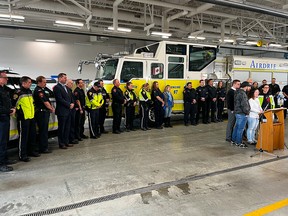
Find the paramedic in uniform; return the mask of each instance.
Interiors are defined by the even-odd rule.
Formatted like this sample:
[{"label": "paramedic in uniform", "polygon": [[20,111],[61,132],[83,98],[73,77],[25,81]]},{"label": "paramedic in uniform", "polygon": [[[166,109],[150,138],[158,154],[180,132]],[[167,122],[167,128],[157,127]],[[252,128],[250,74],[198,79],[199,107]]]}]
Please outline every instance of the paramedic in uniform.
[{"label": "paramedic in uniform", "polygon": [[206,114],[208,122],[210,122],[209,119],[210,114],[211,116],[211,122],[217,123],[215,115],[216,113],[217,94],[217,90],[213,85],[213,79],[209,79],[206,87],[208,92],[207,107],[207,112]]},{"label": "paramedic in uniform", "polygon": [[29,162],[30,160],[29,155],[36,157],[38,157],[41,155],[37,152],[36,141],[36,125],[34,117],[35,113],[34,105],[34,101],[32,96],[32,92],[30,89],[32,83],[31,78],[27,77],[28,76],[24,76],[20,79],[21,87],[13,96],[14,102],[16,102],[17,118],[19,125],[19,136],[20,134],[19,143],[19,157],[20,161]]},{"label": "paramedic in uniform", "polygon": [[104,102],[100,89],[101,86],[99,82],[95,82],[90,90],[88,90],[86,98],[86,105],[88,109],[89,128],[90,132],[90,138],[95,139],[100,138],[99,121],[99,111]]},{"label": "paramedic in uniform", "polygon": [[[189,119],[191,124],[192,125],[196,126],[196,120],[197,104],[198,96],[196,91],[193,87],[192,89],[192,83],[190,82],[188,82],[183,93],[184,97],[184,122],[185,126],[188,126],[189,124]],[[189,117],[190,115],[190,119]]]},{"label": "paramedic in uniform", "polygon": [[100,109],[99,126],[100,124],[100,132],[106,134],[104,133],[108,133],[109,132],[104,129],[104,125],[106,117],[107,110],[109,106],[110,97],[105,88],[104,89],[104,84],[103,80],[99,80],[99,82],[101,86],[101,90],[102,96],[104,100],[104,102]]},{"label": "paramedic in uniform", "polygon": [[120,84],[119,80],[118,79],[114,79],[113,82],[114,87],[113,87],[111,92],[112,96],[112,102],[113,120],[113,133],[116,134],[123,132],[120,128],[122,115],[122,104],[126,104],[126,99],[125,101],[124,96],[122,90],[119,88]]},{"label": "paramedic in uniform", "polygon": [[9,91],[7,87],[5,85],[7,84],[8,78],[6,73],[9,71],[3,70],[1,71],[0,72],[0,171],[3,172],[8,172],[13,170],[13,167],[6,165],[9,165],[9,161],[7,158],[7,143],[9,139],[10,121],[10,115],[14,115],[16,110],[12,106]]},{"label": "paramedic in uniform", "polygon": [[133,124],[135,113],[135,107],[137,103],[137,98],[135,92],[134,94],[133,86],[131,82],[127,82],[126,84],[126,88],[127,88],[124,94],[124,96],[126,100],[125,109],[126,130],[128,133],[131,129],[133,131],[135,130]]},{"label": "paramedic in uniform", "polygon": [[46,78],[43,76],[39,76],[36,79],[37,85],[38,86],[34,89],[33,96],[35,107],[35,118],[38,128],[38,135],[39,133],[38,139],[39,151],[42,153],[51,153],[51,152],[48,147],[48,135],[49,121],[50,113],[54,113],[55,111],[54,107],[52,106],[50,101],[49,98],[50,93],[46,88]]},{"label": "paramedic in uniform", "polygon": [[151,100],[151,96],[149,90],[149,85],[150,84],[146,83],[144,84],[143,84],[142,88],[139,92],[139,99],[140,107],[139,105],[140,117],[140,128],[145,131],[147,130],[151,130],[148,126],[148,122],[149,118],[148,113],[149,115],[149,106],[150,106],[152,102]]},{"label": "paramedic in uniform", "polygon": [[200,111],[202,114],[202,121],[205,125],[206,124],[208,123],[207,112],[207,105],[208,93],[207,89],[205,85],[205,81],[204,80],[200,80],[200,87],[199,85],[196,89],[196,91],[198,95],[198,102],[197,100],[198,105],[198,109],[196,117],[196,124],[198,124],[199,120]]}]

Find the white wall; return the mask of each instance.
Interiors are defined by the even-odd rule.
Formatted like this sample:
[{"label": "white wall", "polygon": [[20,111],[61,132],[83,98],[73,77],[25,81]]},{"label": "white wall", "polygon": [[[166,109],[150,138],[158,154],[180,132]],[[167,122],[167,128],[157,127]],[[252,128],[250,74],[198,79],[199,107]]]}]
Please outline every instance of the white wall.
[{"label": "white wall", "polygon": [[79,60],[93,60],[98,53],[112,54],[126,50],[132,44],[127,44],[127,40],[117,40],[117,43],[111,43],[110,40],[104,42],[91,45],[79,45],[69,41],[65,42],[49,43],[37,42],[33,40],[20,38],[8,39],[0,38],[0,67],[11,67],[15,72],[35,78],[40,75],[47,77],[63,72],[67,74],[69,78],[76,79],[76,78],[89,79],[95,79],[95,67],[92,65],[83,65],[82,75],[77,72]]}]

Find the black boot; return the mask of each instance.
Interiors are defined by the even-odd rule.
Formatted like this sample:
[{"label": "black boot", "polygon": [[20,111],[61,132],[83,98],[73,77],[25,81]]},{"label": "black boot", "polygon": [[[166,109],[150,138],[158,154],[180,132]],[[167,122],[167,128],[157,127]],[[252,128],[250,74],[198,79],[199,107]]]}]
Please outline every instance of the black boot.
[{"label": "black boot", "polygon": [[164,127],[169,127],[168,122],[168,118],[164,118]]},{"label": "black boot", "polygon": [[174,127],[171,125],[171,117],[168,117],[167,120],[168,127],[172,127],[170,128]]}]

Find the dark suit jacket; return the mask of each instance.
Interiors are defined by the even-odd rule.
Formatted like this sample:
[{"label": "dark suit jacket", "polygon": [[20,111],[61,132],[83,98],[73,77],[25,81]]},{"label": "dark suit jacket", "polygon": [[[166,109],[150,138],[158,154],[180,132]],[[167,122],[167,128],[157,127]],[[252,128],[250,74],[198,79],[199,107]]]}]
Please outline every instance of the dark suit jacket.
[{"label": "dark suit jacket", "polygon": [[[69,93],[67,93],[63,86],[59,83],[54,87],[54,89],[53,90],[56,102],[56,107],[55,114],[61,116],[68,116],[70,113],[70,104],[73,103],[72,99]],[[66,87],[68,92],[68,87]]]}]

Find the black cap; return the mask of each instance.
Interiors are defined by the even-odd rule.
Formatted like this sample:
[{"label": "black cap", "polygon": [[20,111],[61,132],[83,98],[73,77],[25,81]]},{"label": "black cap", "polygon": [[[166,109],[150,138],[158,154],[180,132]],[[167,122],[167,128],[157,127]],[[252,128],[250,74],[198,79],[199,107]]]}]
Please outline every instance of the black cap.
[{"label": "black cap", "polygon": [[245,81],[241,83],[241,88],[247,87],[247,86],[251,87],[250,83],[246,81]]},{"label": "black cap", "polygon": [[101,87],[100,82],[99,83],[98,81],[94,83],[94,87],[95,86],[99,88]]}]

